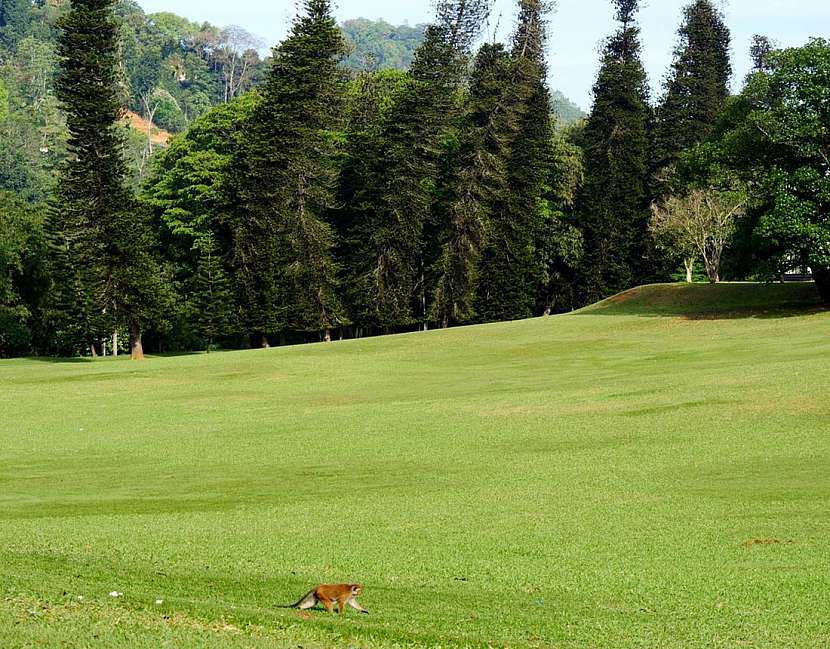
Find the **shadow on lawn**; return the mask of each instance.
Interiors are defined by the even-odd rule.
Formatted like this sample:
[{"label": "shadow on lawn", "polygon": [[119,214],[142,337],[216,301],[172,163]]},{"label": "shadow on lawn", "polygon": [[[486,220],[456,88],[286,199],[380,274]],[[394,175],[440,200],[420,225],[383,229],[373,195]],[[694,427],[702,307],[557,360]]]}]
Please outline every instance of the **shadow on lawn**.
[{"label": "shadow on lawn", "polygon": [[[85,364],[94,364],[128,362],[133,362],[128,353],[120,354],[116,357],[110,356],[93,358],[88,356],[82,357],[66,357],[34,356],[26,357],[27,360],[53,364],[72,364],[76,363]],[[218,350],[214,349],[208,354],[203,351],[190,351],[158,353],[154,354],[149,353],[145,354],[146,360],[174,358],[193,356],[210,356],[233,352],[239,350],[226,349]]]}]

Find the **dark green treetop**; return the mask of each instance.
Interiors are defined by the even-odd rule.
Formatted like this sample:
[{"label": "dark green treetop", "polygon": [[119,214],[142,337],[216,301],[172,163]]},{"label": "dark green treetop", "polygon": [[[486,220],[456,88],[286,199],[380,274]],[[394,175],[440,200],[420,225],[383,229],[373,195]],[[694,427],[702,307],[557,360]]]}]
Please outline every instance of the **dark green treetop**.
[{"label": "dark green treetop", "polygon": [[609,38],[602,53],[600,70],[594,85],[594,104],[582,135],[582,141],[585,154],[585,182],[577,202],[577,224],[583,232],[585,252],[581,282],[581,301],[593,302],[628,287],[644,278],[648,245],[648,125],[650,120],[646,76],[640,57],[640,31],[634,19],[638,4],[637,0],[615,0],[616,14],[621,24],[616,33]]},{"label": "dark green treetop", "polygon": [[712,133],[729,93],[728,86],[732,71],[730,60],[730,33],[722,15],[710,0],[696,0],[684,8],[684,20],[678,32],[679,39],[671,69],[665,85],[665,94],[657,111],[655,134],[655,167],[658,174],[675,161],[681,152],[707,139]]}]

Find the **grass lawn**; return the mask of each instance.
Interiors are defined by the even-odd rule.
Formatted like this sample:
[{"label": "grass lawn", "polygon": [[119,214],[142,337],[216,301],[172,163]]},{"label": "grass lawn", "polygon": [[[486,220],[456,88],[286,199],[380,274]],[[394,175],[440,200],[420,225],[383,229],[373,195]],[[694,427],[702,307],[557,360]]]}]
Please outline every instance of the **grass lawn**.
[{"label": "grass lawn", "polygon": [[[365,647],[410,646],[611,647],[830,647],[830,312],[818,308],[813,285],[652,286],[571,315],[504,324],[311,346],[233,353],[94,362],[0,361],[0,647]],[[362,581],[368,616],[349,611],[344,618],[282,609],[318,582]]]}]

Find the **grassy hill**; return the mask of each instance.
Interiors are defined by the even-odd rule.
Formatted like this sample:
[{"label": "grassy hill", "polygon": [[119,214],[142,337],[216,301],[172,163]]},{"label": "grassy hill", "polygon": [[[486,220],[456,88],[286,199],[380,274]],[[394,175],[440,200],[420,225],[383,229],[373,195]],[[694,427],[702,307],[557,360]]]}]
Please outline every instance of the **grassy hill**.
[{"label": "grassy hill", "polygon": [[[245,647],[525,646],[538,647],[816,647],[830,644],[830,335],[830,312],[820,309],[811,285],[646,288],[570,316],[297,348],[157,358],[138,365],[122,359],[91,362],[3,361],[0,373],[0,646]],[[317,581],[362,581],[370,616],[302,614],[274,606],[294,601]]]}]

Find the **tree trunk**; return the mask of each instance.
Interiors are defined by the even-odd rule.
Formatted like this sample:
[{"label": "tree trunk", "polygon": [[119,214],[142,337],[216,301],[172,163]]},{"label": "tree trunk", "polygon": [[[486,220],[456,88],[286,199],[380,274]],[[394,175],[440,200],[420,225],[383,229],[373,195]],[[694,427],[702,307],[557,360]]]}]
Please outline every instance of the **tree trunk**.
[{"label": "tree trunk", "polygon": [[135,322],[131,322],[129,327],[130,331],[130,339],[131,359],[136,361],[140,360],[144,360],[144,354],[140,326]]},{"label": "tree trunk", "polygon": [[118,356],[118,332],[114,331],[112,335],[112,347],[113,351],[112,355],[116,357]]},{"label": "tree trunk", "polygon": [[830,304],[830,267],[817,267],[813,266],[812,269],[815,283],[821,297],[824,302]]},{"label": "tree trunk", "polygon": [[90,355],[91,353],[92,358],[97,358],[98,354],[94,342],[90,342],[89,345]]},{"label": "tree trunk", "polygon": [[270,348],[270,345],[268,341],[267,335],[263,333],[263,334],[260,335],[260,339],[259,344],[260,348],[266,349]]},{"label": "tree trunk", "polygon": [[332,341],[331,330],[328,328],[325,329],[324,337],[324,341],[327,343],[331,343]]},{"label": "tree trunk", "polygon": [[694,259],[685,259],[684,263],[686,271],[686,283],[693,283],[693,273],[694,269],[695,261]]}]

